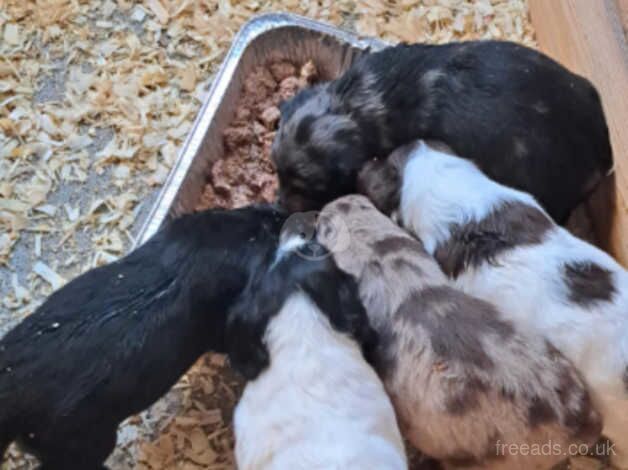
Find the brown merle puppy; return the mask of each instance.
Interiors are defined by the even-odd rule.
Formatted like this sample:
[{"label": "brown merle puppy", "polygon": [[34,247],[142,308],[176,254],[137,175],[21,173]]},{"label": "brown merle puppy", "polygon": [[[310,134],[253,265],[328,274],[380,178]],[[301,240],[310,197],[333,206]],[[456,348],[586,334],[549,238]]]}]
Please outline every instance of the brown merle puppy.
[{"label": "brown merle puppy", "polygon": [[86,272],[51,295],[41,307],[0,340],[0,456],[14,439],[41,460],[42,468],[60,470],[90,470],[101,467],[116,443],[117,426],[124,419],[145,409],[163,395],[202,354],[209,350],[224,352],[228,349],[224,339],[229,309],[258,269],[267,265],[274,255],[285,216],[270,207],[250,207],[230,211],[214,210],[186,216],[172,222],[144,244],[119,261]]},{"label": "brown merle puppy", "polygon": [[[360,176],[365,190],[402,184],[400,194],[372,191],[368,194],[374,198],[381,197],[380,207],[389,206],[396,197],[399,202],[398,217],[402,225],[423,242],[428,253],[434,256],[445,273],[455,280],[458,287],[497,306],[520,327],[544,336],[571,361],[582,374],[591,390],[594,403],[604,417],[604,433],[615,442],[615,448],[609,452],[613,465],[628,470],[628,272],[607,254],[556,225],[532,196],[492,181],[468,160],[418,142],[395,151],[388,163],[371,164]],[[389,176],[397,171],[397,183]]]},{"label": "brown merle puppy", "polygon": [[543,54],[515,43],[496,41],[471,41],[441,45],[401,45],[363,56],[341,78],[305,90],[283,106],[280,125],[272,150],[280,181],[281,200],[291,211],[317,209],[340,195],[355,192],[356,175],[365,162],[375,157],[384,158],[396,148],[418,138],[437,139],[445,142],[459,154],[473,161],[492,178],[504,184],[532,193],[556,220],[562,222],[576,205],[612,166],[612,155],[606,123],[598,93],[589,81],[572,73]]},{"label": "brown merle puppy", "polygon": [[443,461],[448,469],[457,467],[514,470],[547,469],[563,459],[563,455],[510,453],[511,446],[547,446],[550,441],[566,452],[570,444],[593,444],[601,431],[600,418],[578,373],[568,360],[539,335],[532,335],[512,323],[504,313],[491,304],[454,289],[433,258],[426,253],[422,245],[375,208],[364,196],[347,196],[325,206],[320,216],[318,239],[329,249],[340,268],[357,279],[361,297],[373,326],[381,336],[375,363],[395,406],[404,435],[423,453]]}]

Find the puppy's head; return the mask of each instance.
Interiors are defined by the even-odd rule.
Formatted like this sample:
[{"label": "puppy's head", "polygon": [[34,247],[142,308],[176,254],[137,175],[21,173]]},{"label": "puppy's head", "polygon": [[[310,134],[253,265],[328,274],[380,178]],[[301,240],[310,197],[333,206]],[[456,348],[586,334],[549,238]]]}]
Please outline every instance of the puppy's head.
[{"label": "puppy's head", "polygon": [[211,258],[203,260],[211,265],[204,271],[206,275],[198,278],[203,285],[209,282],[207,274],[213,272],[212,281],[221,286],[223,276],[227,276],[227,272],[236,271],[242,274],[245,280],[250,279],[259,269],[262,264],[267,263],[277,246],[282,228],[287,217],[285,213],[268,204],[258,204],[231,210],[211,209],[202,213],[195,214],[196,219],[192,219],[188,225],[179,228],[185,232],[180,238],[187,239],[191,237],[190,232],[196,238],[197,252],[192,262],[196,265],[201,265],[201,253],[208,253]]},{"label": "puppy's head", "polygon": [[[316,212],[314,216],[308,212],[303,218],[292,216],[287,219],[281,234],[282,246],[294,247],[290,253],[279,251],[283,255],[275,271],[280,277],[308,294],[323,314],[329,318],[332,327],[353,337],[362,348],[366,358],[370,361],[377,342],[376,333],[371,327],[365,310],[359,295],[359,289],[354,277],[339,268],[329,249],[341,251],[347,248],[349,241],[347,227],[324,214]],[[328,240],[334,240],[331,244],[322,244],[323,234],[319,232],[332,227],[331,233],[327,233]]]},{"label": "puppy's head", "polygon": [[353,192],[355,188],[357,173],[368,156],[361,130],[353,118],[342,112],[334,102],[334,98],[325,84],[302,91],[280,108],[282,113],[278,132],[274,140],[271,155],[278,174],[280,185],[280,204],[291,212],[318,209],[331,200],[339,196]]},{"label": "puppy's head", "polygon": [[[318,237],[321,242],[332,252],[334,260],[342,270],[355,276],[359,279],[361,288],[368,290],[363,282],[365,270],[369,266],[380,266],[372,269],[379,270],[385,265],[396,266],[391,269],[399,271],[407,264],[403,261],[392,262],[393,259],[399,259],[408,254],[408,248],[412,256],[422,249],[421,244],[411,239],[407,233],[388,216],[376,208],[372,201],[363,195],[353,194],[338,199],[326,205],[321,214],[321,226]],[[390,275],[387,275],[383,282],[390,282]],[[338,243],[338,239],[347,241],[342,244]],[[332,221],[333,225],[326,222]]]},{"label": "puppy's head", "polygon": [[[417,152],[424,143],[420,139],[396,148],[385,160],[374,159],[366,163],[359,172],[357,179],[357,192],[366,195],[380,211],[390,216],[394,214],[399,207],[403,178],[404,169],[407,163]],[[453,151],[443,143],[438,141],[425,141],[425,144],[435,150],[448,153],[453,155]]]},{"label": "puppy's head", "polygon": [[[330,256],[325,256],[326,249],[320,244],[315,251],[324,255],[313,259],[306,258],[296,248],[300,246],[317,244],[315,239],[304,240],[301,233],[293,232],[294,227],[290,226],[287,233],[281,235],[281,244],[272,263],[249,286],[239,302],[230,312],[227,333],[229,348],[229,355],[232,366],[250,380],[254,379],[270,364],[270,357],[264,339],[266,329],[271,318],[279,312],[287,298],[297,290],[301,290],[308,295],[330,322],[334,328],[353,337],[361,346],[367,359],[371,360],[377,341],[376,333],[371,327],[360,299],[357,286],[353,278],[340,270]],[[302,226],[296,230],[302,233]]]}]

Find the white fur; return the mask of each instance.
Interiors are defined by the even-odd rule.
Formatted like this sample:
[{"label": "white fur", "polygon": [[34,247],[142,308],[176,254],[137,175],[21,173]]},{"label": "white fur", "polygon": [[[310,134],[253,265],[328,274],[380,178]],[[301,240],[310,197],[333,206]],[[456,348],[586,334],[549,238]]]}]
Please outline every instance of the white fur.
[{"label": "white fur", "polygon": [[[607,254],[557,226],[549,230],[541,244],[522,246],[500,253],[492,264],[485,263],[477,268],[470,267],[457,277],[456,284],[469,293],[492,302],[521,326],[544,335],[576,365],[592,389],[592,395],[604,417],[604,432],[616,442],[618,455],[614,462],[622,468],[628,468],[628,397],[622,378],[628,363],[628,276],[625,270]],[[471,162],[430,148],[423,143],[413,152],[404,169],[400,211],[403,225],[423,241],[429,253],[434,254],[436,247],[450,237],[450,225],[478,221],[506,201],[518,201],[542,210],[532,196],[498,184],[487,177]],[[612,272],[612,279],[617,290],[612,302],[597,302],[585,307],[569,301],[563,277],[564,263],[585,261],[594,263]]]},{"label": "white fur", "polygon": [[[449,224],[482,219],[491,212],[493,208],[508,200],[515,200],[542,209],[531,195],[502,186],[489,179],[470,161],[435,150],[421,142],[409,158],[403,170],[400,215],[405,226],[420,237],[427,251],[433,253],[437,245],[449,238]],[[509,193],[504,193],[505,188]]]},{"label": "white fur", "polygon": [[[271,365],[255,380],[248,383],[235,411],[236,458],[239,470],[316,470],[370,470],[399,470],[407,468],[405,452],[393,408],[381,382],[372,368],[367,364],[357,343],[349,337],[334,330],[329,321],[305,293],[297,292],[288,298],[279,312],[269,323],[264,339],[270,353]],[[276,261],[306,242],[297,235],[282,238]]]},{"label": "white fur", "polygon": [[305,293],[297,293],[289,297],[281,310],[269,323],[265,339],[271,356],[271,366],[247,386],[235,412],[236,456],[239,470],[267,469],[282,470],[317,469],[394,470],[407,468],[405,453],[392,406],[378,377],[365,361],[357,344],[348,337],[335,331],[327,320]]}]

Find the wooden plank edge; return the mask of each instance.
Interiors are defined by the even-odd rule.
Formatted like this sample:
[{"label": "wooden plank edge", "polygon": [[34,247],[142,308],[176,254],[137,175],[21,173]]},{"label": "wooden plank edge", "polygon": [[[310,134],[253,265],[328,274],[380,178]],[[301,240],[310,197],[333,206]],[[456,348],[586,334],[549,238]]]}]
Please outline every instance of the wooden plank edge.
[{"label": "wooden plank edge", "polygon": [[596,231],[604,247],[624,266],[628,266],[628,54],[617,5],[614,0],[529,0],[531,20],[536,32],[537,41],[541,50],[573,71],[588,78],[596,87],[601,95],[609,129],[614,158],[614,175],[608,187],[601,188],[592,196],[589,207]]}]

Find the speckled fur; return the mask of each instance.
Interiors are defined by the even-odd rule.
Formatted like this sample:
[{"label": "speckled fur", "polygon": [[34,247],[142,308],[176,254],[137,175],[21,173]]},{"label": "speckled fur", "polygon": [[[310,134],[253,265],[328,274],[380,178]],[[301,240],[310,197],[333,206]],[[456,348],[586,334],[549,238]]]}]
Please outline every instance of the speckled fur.
[{"label": "speckled fur", "polygon": [[514,43],[497,41],[471,41],[441,45],[398,45],[360,58],[344,75],[333,81],[303,91],[283,108],[279,129],[273,146],[272,157],[277,167],[282,201],[291,211],[317,209],[340,195],[356,192],[356,175],[365,163],[374,157],[385,158],[393,149],[419,138],[442,140],[458,153],[475,162],[495,180],[534,194],[554,218],[562,222],[577,204],[612,166],[612,156],[607,127],[598,93],[586,79],[574,74],[539,52]]},{"label": "speckled fur", "polygon": [[545,337],[570,360],[586,379],[596,406],[604,416],[604,433],[616,442],[616,455],[611,455],[613,463],[621,468],[628,468],[628,391],[624,379],[628,358],[628,272],[606,253],[556,225],[531,195],[507,187],[491,180],[468,160],[435,150],[423,143],[411,148],[403,170],[399,217],[404,227],[417,236],[461,289],[495,304],[514,322],[522,328]]},{"label": "speckled fur", "polygon": [[[535,444],[542,445],[550,440],[566,448],[571,443],[594,443],[599,435],[601,424],[599,416],[591,405],[588,393],[579,375],[565,358],[542,338],[522,332],[501,312],[492,305],[454,289],[433,258],[426,253],[423,246],[381,213],[363,196],[347,196],[327,205],[322,211],[318,237],[331,251],[338,267],[357,278],[361,296],[372,324],[380,335],[376,366],[392,399],[406,437],[422,452],[442,460],[450,467],[520,470],[549,468],[562,458],[555,456],[526,457],[500,454],[498,443]],[[338,239],[346,236],[348,231],[350,244],[334,251]]]}]

